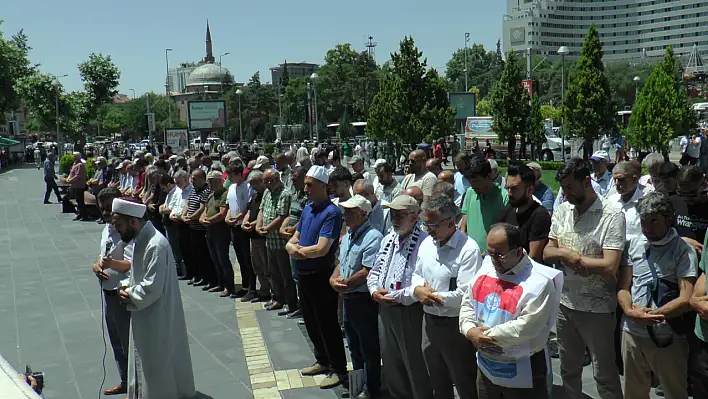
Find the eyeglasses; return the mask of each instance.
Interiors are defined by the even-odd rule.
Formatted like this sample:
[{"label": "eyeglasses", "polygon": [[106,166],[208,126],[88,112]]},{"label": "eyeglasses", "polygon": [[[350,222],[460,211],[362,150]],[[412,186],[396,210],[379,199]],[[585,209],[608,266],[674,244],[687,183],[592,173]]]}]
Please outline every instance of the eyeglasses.
[{"label": "eyeglasses", "polygon": [[503,260],[512,253],[518,249],[516,248],[515,248],[504,254],[497,253],[491,252],[487,252],[487,256],[488,255],[492,258],[499,261]]},{"label": "eyeglasses", "polygon": [[440,226],[443,222],[453,219],[451,218],[447,218],[442,220],[437,223],[429,223],[425,222],[421,223],[428,229],[426,230],[434,230],[440,227]]}]

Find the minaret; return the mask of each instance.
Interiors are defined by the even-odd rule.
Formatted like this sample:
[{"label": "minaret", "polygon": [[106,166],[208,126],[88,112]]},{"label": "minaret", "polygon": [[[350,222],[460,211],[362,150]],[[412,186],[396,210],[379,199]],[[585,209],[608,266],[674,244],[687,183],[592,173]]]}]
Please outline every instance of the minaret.
[{"label": "minaret", "polygon": [[206,40],[206,55],[204,59],[204,63],[214,63],[215,60],[213,56],[212,46],[212,42],[209,25],[208,21],[207,19]]}]

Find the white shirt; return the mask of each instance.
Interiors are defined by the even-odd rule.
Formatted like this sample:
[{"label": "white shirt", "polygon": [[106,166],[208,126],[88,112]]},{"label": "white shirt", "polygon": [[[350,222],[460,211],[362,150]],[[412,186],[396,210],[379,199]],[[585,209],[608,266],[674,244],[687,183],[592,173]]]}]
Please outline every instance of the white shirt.
[{"label": "white shirt", "polygon": [[[105,257],[107,253],[106,248],[110,241],[110,257],[115,260],[125,260],[132,261],[134,242],[126,243],[122,240],[118,231],[114,228],[112,224],[107,223],[102,232],[101,241],[100,258]],[[101,280],[102,288],[107,291],[118,290],[121,280],[127,278],[127,273],[122,273],[112,269],[104,269],[104,273],[109,276],[108,280]]]},{"label": "white shirt", "polygon": [[456,231],[444,246],[440,246],[430,235],[421,243],[412,282],[413,287],[423,286],[427,281],[432,289],[436,290],[435,294],[443,299],[444,303],[440,305],[424,305],[424,311],[432,315],[447,317],[458,317],[464,292],[472,282],[473,277],[480,268],[482,261],[481,252],[476,242],[460,230]]},{"label": "white shirt", "polygon": [[686,153],[691,157],[695,158],[699,158],[700,156],[700,152],[702,136],[698,136],[695,140],[691,139],[689,141]]},{"label": "white shirt", "polygon": [[172,209],[171,216],[179,216],[181,215],[189,197],[194,190],[193,184],[188,184],[185,188],[181,190],[180,195],[175,199],[174,204],[170,209]]},{"label": "white shirt", "polygon": [[685,136],[681,138],[680,142],[680,146],[681,150],[680,151],[681,153],[685,153],[687,150],[689,139]]},{"label": "white shirt", "polygon": [[178,200],[181,194],[182,190],[176,185],[174,185],[174,187],[170,190],[165,199],[164,205],[171,210]]},{"label": "white shirt", "polygon": [[619,193],[614,194],[608,198],[608,202],[616,205],[625,214],[626,236],[626,241],[632,240],[635,236],[642,235],[641,226],[641,219],[637,211],[637,206],[640,199],[644,197],[645,193],[641,186],[638,185],[632,197],[626,202],[623,201]]},{"label": "white shirt", "polygon": [[[227,195],[227,199],[229,207],[229,215],[234,216],[241,214],[245,215],[248,209],[248,204],[251,190],[247,182],[244,181],[239,184],[232,183],[229,187]],[[242,220],[237,223],[237,225],[241,225]]]},{"label": "white shirt", "polygon": [[[397,262],[397,258],[405,256],[405,249],[408,243],[407,240],[401,242],[397,233],[393,231],[384,237],[375,265],[369,272],[367,278],[367,285],[368,289],[371,294],[380,289],[385,289],[390,292],[385,297],[394,298],[395,302],[405,306],[412,305],[418,301],[414,294],[414,286],[412,283],[413,276],[416,265],[415,259],[417,259],[421,243],[429,236],[421,230],[418,239],[418,243],[411,253],[409,262],[404,270],[403,279],[400,289],[396,289],[397,282],[394,276],[394,266]],[[383,245],[387,243],[393,237],[393,249],[394,253],[388,266],[386,275],[383,281],[383,285],[379,283],[379,279],[382,263],[388,260],[385,255]],[[407,239],[411,238],[410,234]]]}]

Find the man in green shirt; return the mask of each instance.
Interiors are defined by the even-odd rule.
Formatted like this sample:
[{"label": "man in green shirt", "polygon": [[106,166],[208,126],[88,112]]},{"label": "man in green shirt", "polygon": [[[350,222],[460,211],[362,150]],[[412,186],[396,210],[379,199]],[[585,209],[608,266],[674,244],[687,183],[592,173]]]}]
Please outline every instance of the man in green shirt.
[{"label": "man in green shirt", "polygon": [[508,204],[508,193],[491,179],[491,166],[486,159],[479,157],[472,157],[469,168],[465,173],[471,187],[467,189],[461,210],[463,216],[460,224],[461,230],[469,235],[483,251],[486,247],[488,231],[495,221],[502,208]]}]

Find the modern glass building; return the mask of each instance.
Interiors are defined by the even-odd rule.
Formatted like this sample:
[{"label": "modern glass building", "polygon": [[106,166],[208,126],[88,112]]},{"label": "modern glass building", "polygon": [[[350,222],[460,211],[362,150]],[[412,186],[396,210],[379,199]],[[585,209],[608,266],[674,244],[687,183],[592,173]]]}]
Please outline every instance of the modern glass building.
[{"label": "modern glass building", "polygon": [[534,55],[558,57],[557,51],[560,46],[567,46],[570,52],[568,57],[578,57],[584,37],[591,24],[595,24],[600,34],[605,60],[614,60],[661,56],[669,44],[678,55],[690,54],[695,44],[700,54],[708,56],[708,0],[506,0],[508,13],[504,15],[503,32],[503,47],[505,52],[514,51],[524,55],[529,48]]}]

